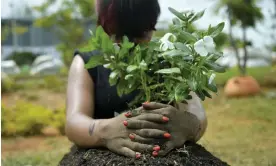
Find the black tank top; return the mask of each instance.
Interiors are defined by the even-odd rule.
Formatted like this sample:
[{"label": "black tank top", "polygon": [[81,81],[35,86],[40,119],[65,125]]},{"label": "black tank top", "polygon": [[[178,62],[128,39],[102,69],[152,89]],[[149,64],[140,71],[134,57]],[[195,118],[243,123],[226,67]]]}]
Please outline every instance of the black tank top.
[{"label": "black tank top", "polygon": [[[128,102],[129,104],[135,97],[138,93],[139,92],[134,92],[128,95],[125,95],[121,97],[119,97],[117,93],[116,86],[110,86],[109,81],[109,75],[111,71],[107,69],[102,66],[99,66],[88,70],[90,77],[93,79],[95,92],[94,96],[95,100],[95,110],[94,117],[92,118],[99,119],[105,119],[114,117],[115,113],[120,113],[127,110],[128,106]],[[87,52],[82,52],[76,51],[73,56],[80,55],[85,63],[89,62],[90,57],[97,54],[97,51]]]}]

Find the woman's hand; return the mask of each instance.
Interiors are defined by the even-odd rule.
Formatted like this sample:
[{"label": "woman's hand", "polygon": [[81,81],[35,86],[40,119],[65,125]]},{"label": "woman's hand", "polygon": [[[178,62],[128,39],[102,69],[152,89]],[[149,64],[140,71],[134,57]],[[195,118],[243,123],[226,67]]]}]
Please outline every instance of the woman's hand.
[{"label": "woman's hand", "polygon": [[[110,150],[114,152],[128,157],[132,157],[139,158],[141,155],[141,153],[149,152],[153,152],[154,150],[158,150],[161,148],[158,146],[154,146],[156,142],[160,141],[164,136],[166,132],[164,123],[167,123],[166,118],[165,121],[161,114],[157,114],[153,113],[137,115],[131,118],[129,113],[125,113],[115,117],[109,120],[104,130],[103,129],[104,134],[103,138],[105,146]],[[142,107],[136,110],[138,113],[142,108]],[[135,136],[134,133],[139,134],[139,136]]]},{"label": "woman's hand", "polygon": [[[165,155],[173,149],[182,147],[186,141],[191,140],[189,141],[194,141],[200,130],[200,122],[198,118],[193,114],[184,110],[179,110],[173,106],[159,103],[155,103],[154,102],[150,103],[145,103],[143,104],[143,108],[148,111],[143,111],[143,112],[140,116],[144,115],[145,116],[155,113],[157,117],[158,116],[167,117],[168,122],[167,123],[166,128],[169,134],[165,135],[170,136],[169,140],[164,144],[165,149],[161,149],[159,152],[157,151],[154,152],[155,155],[161,155],[159,156]],[[162,134],[158,131],[152,131],[154,130],[150,131],[149,135],[155,135]],[[139,135],[142,133],[135,133]]]}]

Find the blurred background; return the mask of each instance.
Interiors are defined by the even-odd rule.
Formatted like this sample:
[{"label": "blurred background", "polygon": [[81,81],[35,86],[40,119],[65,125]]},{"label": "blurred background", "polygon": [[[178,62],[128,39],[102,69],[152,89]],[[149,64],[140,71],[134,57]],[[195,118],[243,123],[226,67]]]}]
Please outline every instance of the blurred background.
[{"label": "blurred background", "polygon": [[[65,111],[65,102],[67,78],[68,71],[74,50],[84,45],[89,36],[89,29],[94,29],[96,25],[96,20],[94,8],[94,0],[1,0],[1,99],[2,117],[1,121],[2,149],[1,163],[8,166],[27,165],[40,166],[57,165],[65,153],[69,151],[71,144],[64,135]],[[199,143],[215,155],[231,165],[249,166],[258,165],[271,166],[276,164],[276,68],[276,0],[160,0],[162,11],[154,36],[159,37],[165,34],[172,27],[171,22],[173,15],[166,9],[170,6],[178,10],[191,10],[198,11],[206,9],[205,16],[192,27],[198,30],[208,29],[209,24],[215,25],[222,21],[226,23],[223,33],[215,38],[218,48],[224,52],[224,58],[218,62],[227,68],[227,72],[216,76],[216,81],[220,92],[211,99],[203,102],[208,118],[209,124],[206,133]]]}]

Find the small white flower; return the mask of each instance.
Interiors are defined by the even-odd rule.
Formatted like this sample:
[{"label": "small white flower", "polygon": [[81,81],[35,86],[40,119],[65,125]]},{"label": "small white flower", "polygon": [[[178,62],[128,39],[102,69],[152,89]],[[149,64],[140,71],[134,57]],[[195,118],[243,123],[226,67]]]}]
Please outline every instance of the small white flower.
[{"label": "small white flower", "polygon": [[105,68],[109,68],[111,65],[109,62],[108,64],[104,64],[103,67]]},{"label": "small white flower", "polygon": [[176,36],[171,33],[168,33],[164,35],[160,40],[161,43],[160,48],[162,51],[167,51],[169,48],[170,50],[175,48],[173,42],[175,42],[177,40]]},{"label": "small white flower", "polygon": [[115,56],[110,56],[110,57],[113,61],[115,58]]},{"label": "small white flower", "polygon": [[109,77],[113,79],[117,77],[116,76],[119,74],[116,72],[112,72]]},{"label": "small white flower", "polygon": [[209,52],[210,53],[211,53],[215,51],[215,44],[213,38],[209,36],[205,36],[204,38],[199,40],[194,44],[194,48],[197,53],[202,56],[207,56]]},{"label": "small white flower", "polygon": [[212,84],[212,83],[216,76],[215,74],[212,74],[209,79],[208,84]]},{"label": "small white flower", "polygon": [[147,70],[145,69],[147,69],[147,65],[145,61],[143,59],[141,63],[140,61],[140,68]]},{"label": "small white flower", "polygon": [[175,42],[177,40],[176,36],[171,33],[167,33],[159,40],[162,42],[166,41]]}]

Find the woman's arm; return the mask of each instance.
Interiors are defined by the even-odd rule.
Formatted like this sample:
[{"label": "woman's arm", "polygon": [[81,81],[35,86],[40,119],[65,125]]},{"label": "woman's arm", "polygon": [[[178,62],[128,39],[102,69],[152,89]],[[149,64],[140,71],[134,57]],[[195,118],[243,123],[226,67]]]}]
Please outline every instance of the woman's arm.
[{"label": "woman's arm", "polygon": [[95,120],[92,118],[94,113],[94,88],[93,81],[89,75],[88,71],[84,67],[84,62],[80,56],[75,56],[75,57],[70,68],[68,81],[66,103],[66,122],[65,131],[67,136],[69,140],[82,147],[94,147],[103,146],[103,139],[106,127],[110,121],[108,119],[104,120]]},{"label": "woman's arm", "polygon": [[188,102],[188,106],[187,104],[182,104],[182,103],[177,106],[179,110],[182,110],[187,111],[191,113],[197,117],[200,121],[200,130],[197,135],[195,139],[195,141],[199,141],[204,134],[206,130],[207,126],[207,120],[206,113],[201,103],[201,101],[197,95],[193,92],[190,93],[190,94],[192,97],[192,99],[187,101]]}]

